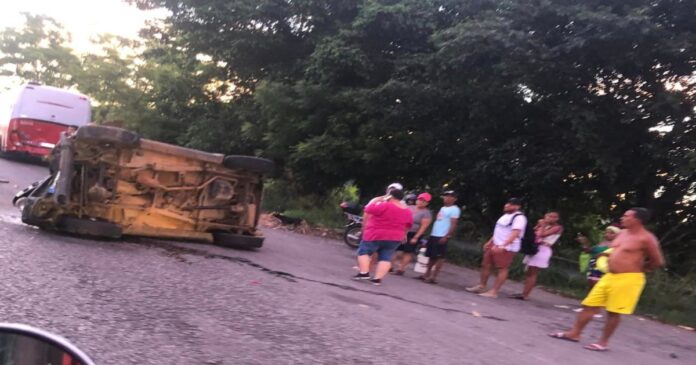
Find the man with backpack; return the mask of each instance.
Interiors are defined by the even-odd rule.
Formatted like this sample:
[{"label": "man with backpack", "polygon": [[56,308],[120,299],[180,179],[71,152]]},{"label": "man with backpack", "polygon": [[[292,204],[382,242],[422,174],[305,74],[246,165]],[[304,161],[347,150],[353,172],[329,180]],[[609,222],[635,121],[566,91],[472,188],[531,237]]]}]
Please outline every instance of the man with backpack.
[{"label": "man with backpack", "polygon": [[[520,211],[522,205],[520,199],[516,198],[510,198],[504,207],[504,213],[497,221],[492,238],[484,245],[484,253],[482,263],[480,283],[472,287],[466,288],[467,291],[477,293],[481,296],[486,297],[496,298],[500,289],[508,278],[508,271],[516,253],[520,251],[522,238],[524,237],[527,224],[527,219],[524,214]],[[497,269],[497,276],[493,288],[490,290],[486,291],[487,284],[492,268]]]}]

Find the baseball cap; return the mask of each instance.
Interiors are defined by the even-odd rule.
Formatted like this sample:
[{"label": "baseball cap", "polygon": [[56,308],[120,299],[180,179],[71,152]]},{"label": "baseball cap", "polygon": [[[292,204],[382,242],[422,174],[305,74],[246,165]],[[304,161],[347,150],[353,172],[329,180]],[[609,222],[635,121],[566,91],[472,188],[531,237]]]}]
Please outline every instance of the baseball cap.
[{"label": "baseball cap", "polygon": [[457,193],[453,190],[447,190],[442,193],[442,196],[450,196],[457,197]]},{"label": "baseball cap", "polygon": [[432,198],[431,194],[427,193],[428,192],[424,192],[420,194],[419,194],[417,198],[417,199],[422,200],[426,202],[430,202]]},{"label": "baseball cap", "polygon": [[390,189],[403,190],[403,185],[397,182],[390,184],[387,188],[388,191]]},{"label": "baseball cap", "polygon": [[512,198],[510,198],[507,203],[515,205],[522,206],[522,202],[521,199],[514,197]]}]

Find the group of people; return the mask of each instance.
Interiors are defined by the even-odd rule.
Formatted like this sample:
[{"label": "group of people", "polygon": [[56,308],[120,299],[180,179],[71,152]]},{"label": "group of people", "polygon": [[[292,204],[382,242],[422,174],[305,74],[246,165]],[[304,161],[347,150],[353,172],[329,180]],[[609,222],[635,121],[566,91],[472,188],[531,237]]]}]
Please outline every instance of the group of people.
[{"label": "group of people", "polygon": [[[426,244],[426,255],[429,259],[426,273],[418,277],[428,283],[436,284],[438,275],[443,265],[449,242],[454,234],[461,211],[456,205],[457,194],[450,189],[441,194],[443,204],[434,219],[428,207],[433,196],[426,192],[406,198],[402,184],[394,183],[387,188],[386,195],[372,199],[365,208],[362,240],[357,252],[358,272],[352,279],[369,281],[374,285],[380,285],[387,274],[403,275],[422,244]],[[588,271],[589,293],[582,303],[583,307],[573,327],[569,331],[549,334],[553,338],[578,342],[583,329],[602,307],[608,311],[608,318],[600,341],[586,346],[588,350],[607,351],[609,339],[619,324],[620,315],[633,313],[645,283],[645,273],[663,266],[664,260],[658,241],[645,227],[649,219],[649,211],[644,208],[633,208],[626,211],[621,218],[621,226],[615,225],[607,227],[604,241],[591,248],[585,236],[579,236],[577,240],[583,245],[583,250],[591,255]],[[502,216],[497,220],[492,236],[483,246],[483,256],[479,283],[465,289],[483,297],[496,298],[507,279],[509,270],[526,234],[535,241],[536,253],[524,256],[526,275],[522,292],[509,296],[516,299],[527,300],[536,284],[540,270],[548,268],[554,247],[563,233],[559,211],[550,211],[537,221],[531,233],[527,229],[528,219],[522,211],[522,201],[511,197],[504,206]],[[488,281],[494,269],[496,273],[494,285],[488,289]],[[432,223],[430,234],[425,234]]]},{"label": "group of people", "polygon": [[[443,265],[448,242],[454,233],[462,210],[456,206],[457,194],[451,189],[442,193],[443,205],[434,219],[428,207],[432,199],[431,194],[425,192],[413,197],[406,197],[402,185],[394,182],[387,189],[386,195],[372,199],[364,209],[362,240],[357,252],[359,273],[354,276],[354,280],[368,280],[374,285],[381,285],[383,279],[390,271],[397,275],[403,275],[423,242],[426,246],[426,254],[429,258],[426,273],[419,278],[429,283],[437,283],[437,277]],[[432,228],[426,240],[425,234],[432,222]],[[375,267],[374,276],[370,275],[370,267]],[[377,265],[372,263],[376,255]],[[392,263],[397,269],[392,271]]]}]

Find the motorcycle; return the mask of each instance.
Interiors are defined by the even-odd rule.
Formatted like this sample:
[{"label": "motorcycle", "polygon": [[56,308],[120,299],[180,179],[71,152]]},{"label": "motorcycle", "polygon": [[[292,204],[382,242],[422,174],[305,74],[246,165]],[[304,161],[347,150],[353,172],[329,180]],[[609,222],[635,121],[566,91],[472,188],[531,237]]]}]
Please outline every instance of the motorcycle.
[{"label": "motorcycle", "polygon": [[357,248],[360,243],[362,235],[362,221],[363,223],[362,213],[363,207],[357,203],[341,202],[340,206],[347,221],[347,223],[344,229],[344,233],[343,238],[345,243],[352,248]]},{"label": "motorcycle", "polygon": [[39,181],[33,183],[17,193],[15,195],[12,200],[12,204],[16,207],[21,211],[22,211],[32,193],[37,190],[45,187],[49,184],[52,177],[50,175]]},{"label": "motorcycle", "polygon": [[0,364],[31,365],[44,365],[48,364],[63,365],[94,365],[93,361],[79,349],[64,338],[37,328],[21,324],[0,323]]}]

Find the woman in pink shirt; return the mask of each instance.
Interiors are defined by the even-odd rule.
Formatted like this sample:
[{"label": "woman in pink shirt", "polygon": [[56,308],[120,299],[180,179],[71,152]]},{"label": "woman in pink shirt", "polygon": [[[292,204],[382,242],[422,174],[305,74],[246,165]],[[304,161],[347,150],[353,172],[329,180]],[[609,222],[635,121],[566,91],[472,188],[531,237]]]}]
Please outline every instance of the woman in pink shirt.
[{"label": "woman in pink shirt", "polygon": [[[363,230],[362,240],[357,252],[357,259],[360,272],[353,279],[358,280],[369,280],[375,285],[381,285],[381,281],[391,267],[391,260],[395,250],[405,239],[406,233],[413,224],[412,212],[400,202],[404,196],[403,190],[391,190],[387,198],[377,198],[365,207],[365,213],[369,214],[370,218]],[[379,262],[373,277],[369,275],[370,256],[377,251]]]}]

